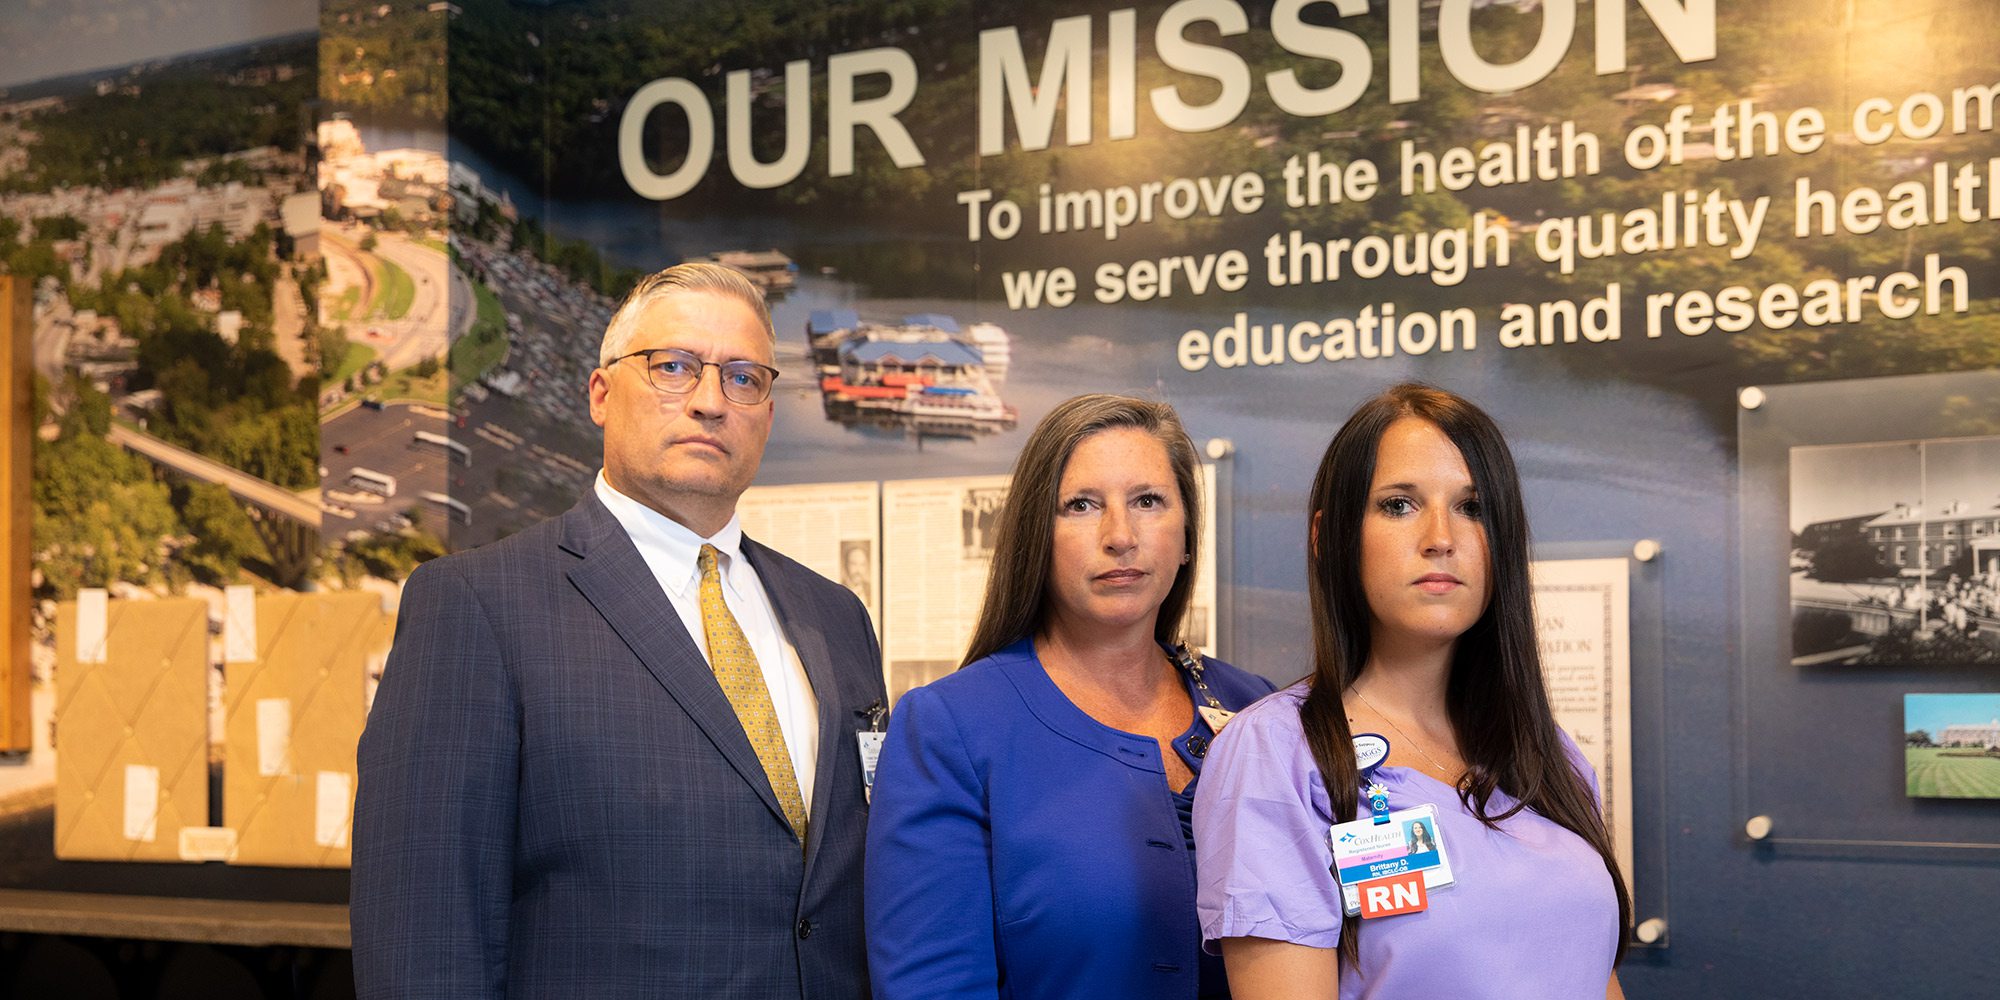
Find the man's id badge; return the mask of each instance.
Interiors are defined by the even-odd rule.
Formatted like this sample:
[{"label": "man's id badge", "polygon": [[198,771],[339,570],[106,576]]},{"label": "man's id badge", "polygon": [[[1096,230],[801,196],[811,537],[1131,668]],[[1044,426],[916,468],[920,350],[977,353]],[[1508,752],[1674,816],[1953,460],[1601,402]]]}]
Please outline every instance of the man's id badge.
[{"label": "man's id badge", "polygon": [[880,755],[886,735],[883,731],[858,731],[856,734],[864,787],[864,800],[872,803],[872,788]]},{"label": "man's id badge", "polygon": [[1334,872],[1341,886],[1347,916],[1373,917],[1420,911],[1428,906],[1428,893],[1452,884],[1453,877],[1437,821],[1435,805],[1428,804],[1389,813],[1387,823],[1364,818],[1330,827],[1329,836]]}]

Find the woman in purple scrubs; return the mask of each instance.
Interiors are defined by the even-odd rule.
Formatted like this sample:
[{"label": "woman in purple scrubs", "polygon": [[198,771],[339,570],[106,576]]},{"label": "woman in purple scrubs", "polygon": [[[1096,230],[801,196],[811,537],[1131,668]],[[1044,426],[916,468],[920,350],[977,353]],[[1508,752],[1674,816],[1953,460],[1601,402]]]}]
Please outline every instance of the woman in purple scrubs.
[{"label": "woman in purple scrubs", "polygon": [[906,693],[894,707],[875,782],[867,842],[866,925],[872,989],[877,1000],[1192,1000],[1227,996],[1219,961],[1203,954],[1195,912],[1195,860],[1189,825],[1196,784],[1216,724],[1272,689],[1269,681],[1188,651],[1178,642],[1193,592],[1200,528],[1197,459],[1173,409],[1147,400],[1097,394],[1071,399],[1052,410],[1024,445],[1000,519],[982,612],[963,667],[933,684]]},{"label": "woman in purple scrubs", "polygon": [[[1430,386],[1404,383],[1361,405],[1329,445],[1312,488],[1308,563],[1314,656],[1312,675],[1238,715],[1214,744],[1194,817],[1200,855],[1199,908],[1204,940],[1221,951],[1236,1000],[1395,998],[1587,1000],[1622,997],[1614,973],[1631,907],[1598,808],[1595,775],[1554,721],[1543,687],[1528,570],[1528,533],[1516,468],[1497,426],[1470,401]],[[1390,753],[1371,778],[1385,787],[1391,811],[1431,804],[1454,882],[1431,891],[1426,909],[1363,920],[1346,916],[1329,843],[1329,826],[1370,816],[1351,740],[1359,732],[1387,737]]]}]

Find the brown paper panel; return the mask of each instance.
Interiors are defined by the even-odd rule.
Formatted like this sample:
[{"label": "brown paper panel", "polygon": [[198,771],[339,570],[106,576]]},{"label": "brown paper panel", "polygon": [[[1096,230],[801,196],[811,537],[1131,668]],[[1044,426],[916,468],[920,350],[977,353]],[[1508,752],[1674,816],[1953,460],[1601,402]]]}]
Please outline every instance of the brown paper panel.
[{"label": "brown paper panel", "polygon": [[[208,605],[196,599],[109,601],[105,664],[79,663],[76,659],[76,603],[64,602],[57,613],[56,797],[55,856],[63,860],[179,861],[179,830],[208,824],[207,741]],[[128,838],[126,785],[130,767],[158,769],[157,813],[151,840]]]},{"label": "brown paper panel", "polygon": [[[225,713],[224,823],[238,831],[233,864],[296,867],[348,867],[352,855],[349,844],[356,747],[365,720],[366,660],[380,643],[382,614],[379,596],[369,592],[318,594],[278,593],[257,599],[257,661],[226,663]],[[277,716],[260,712],[260,703],[283,704],[284,711]]]}]

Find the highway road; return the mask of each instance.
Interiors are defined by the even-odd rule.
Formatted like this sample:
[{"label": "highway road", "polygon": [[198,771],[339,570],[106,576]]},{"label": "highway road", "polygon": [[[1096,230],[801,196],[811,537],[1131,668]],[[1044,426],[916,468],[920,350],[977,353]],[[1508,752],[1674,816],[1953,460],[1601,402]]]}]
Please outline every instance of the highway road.
[{"label": "highway road", "polygon": [[[327,312],[348,288],[358,289],[360,303],[372,302],[375,292],[372,274],[362,254],[333,221],[323,222],[321,245],[324,259],[328,269],[328,277],[321,290],[322,314],[322,325],[332,325],[336,319]],[[345,321],[350,327],[362,321],[357,318],[351,318]]]},{"label": "highway road", "polygon": [[347,323],[350,340],[370,346],[390,371],[400,370],[444,353],[449,343],[469,330],[476,315],[476,302],[469,280],[449,262],[447,255],[397,233],[378,233],[374,251],[364,252],[342,243],[350,237],[357,246],[364,230],[352,226],[338,239],[328,241],[332,281],[324,294],[337,301],[343,290],[360,282],[364,297],[381,295],[381,289],[366,286],[368,272],[362,261],[371,255],[396,265],[411,276],[415,294],[404,318],[352,318]]}]

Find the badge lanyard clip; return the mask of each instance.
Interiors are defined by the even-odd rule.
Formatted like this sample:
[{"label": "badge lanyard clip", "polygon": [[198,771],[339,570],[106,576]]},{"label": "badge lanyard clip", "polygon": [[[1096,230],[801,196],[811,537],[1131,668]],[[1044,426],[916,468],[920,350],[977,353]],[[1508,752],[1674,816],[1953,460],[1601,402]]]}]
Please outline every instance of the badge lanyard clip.
[{"label": "badge lanyard clip", "polygon": [[855,714],[865,719],[868,729],[856,731],[856,735],[863,780],[864,800],[872,803],[872,790],[878,762],[887,735],[883,729],[888,711],[879,699],[865,708],[857,710]]},{"label": "badge lanyard clip", "polygon": [[883,732],[887,711],[882,702],[878,699],[865,708],[857,710],[855,714],[864,718],[868,727],[866,731],[871,732]]},{"label": "badge lanyard clip", "polygon": [[1205,704],[1196,705],[1198,712],[1214,734],[1219,734],[1233,717],[1235,713],[1225,709],[1217,697],[1210,690],[1202,677],[1206,666],[1188,643],[1182,641],[1174,649],[1169,658],[1182,670],[1187,673]]}]

